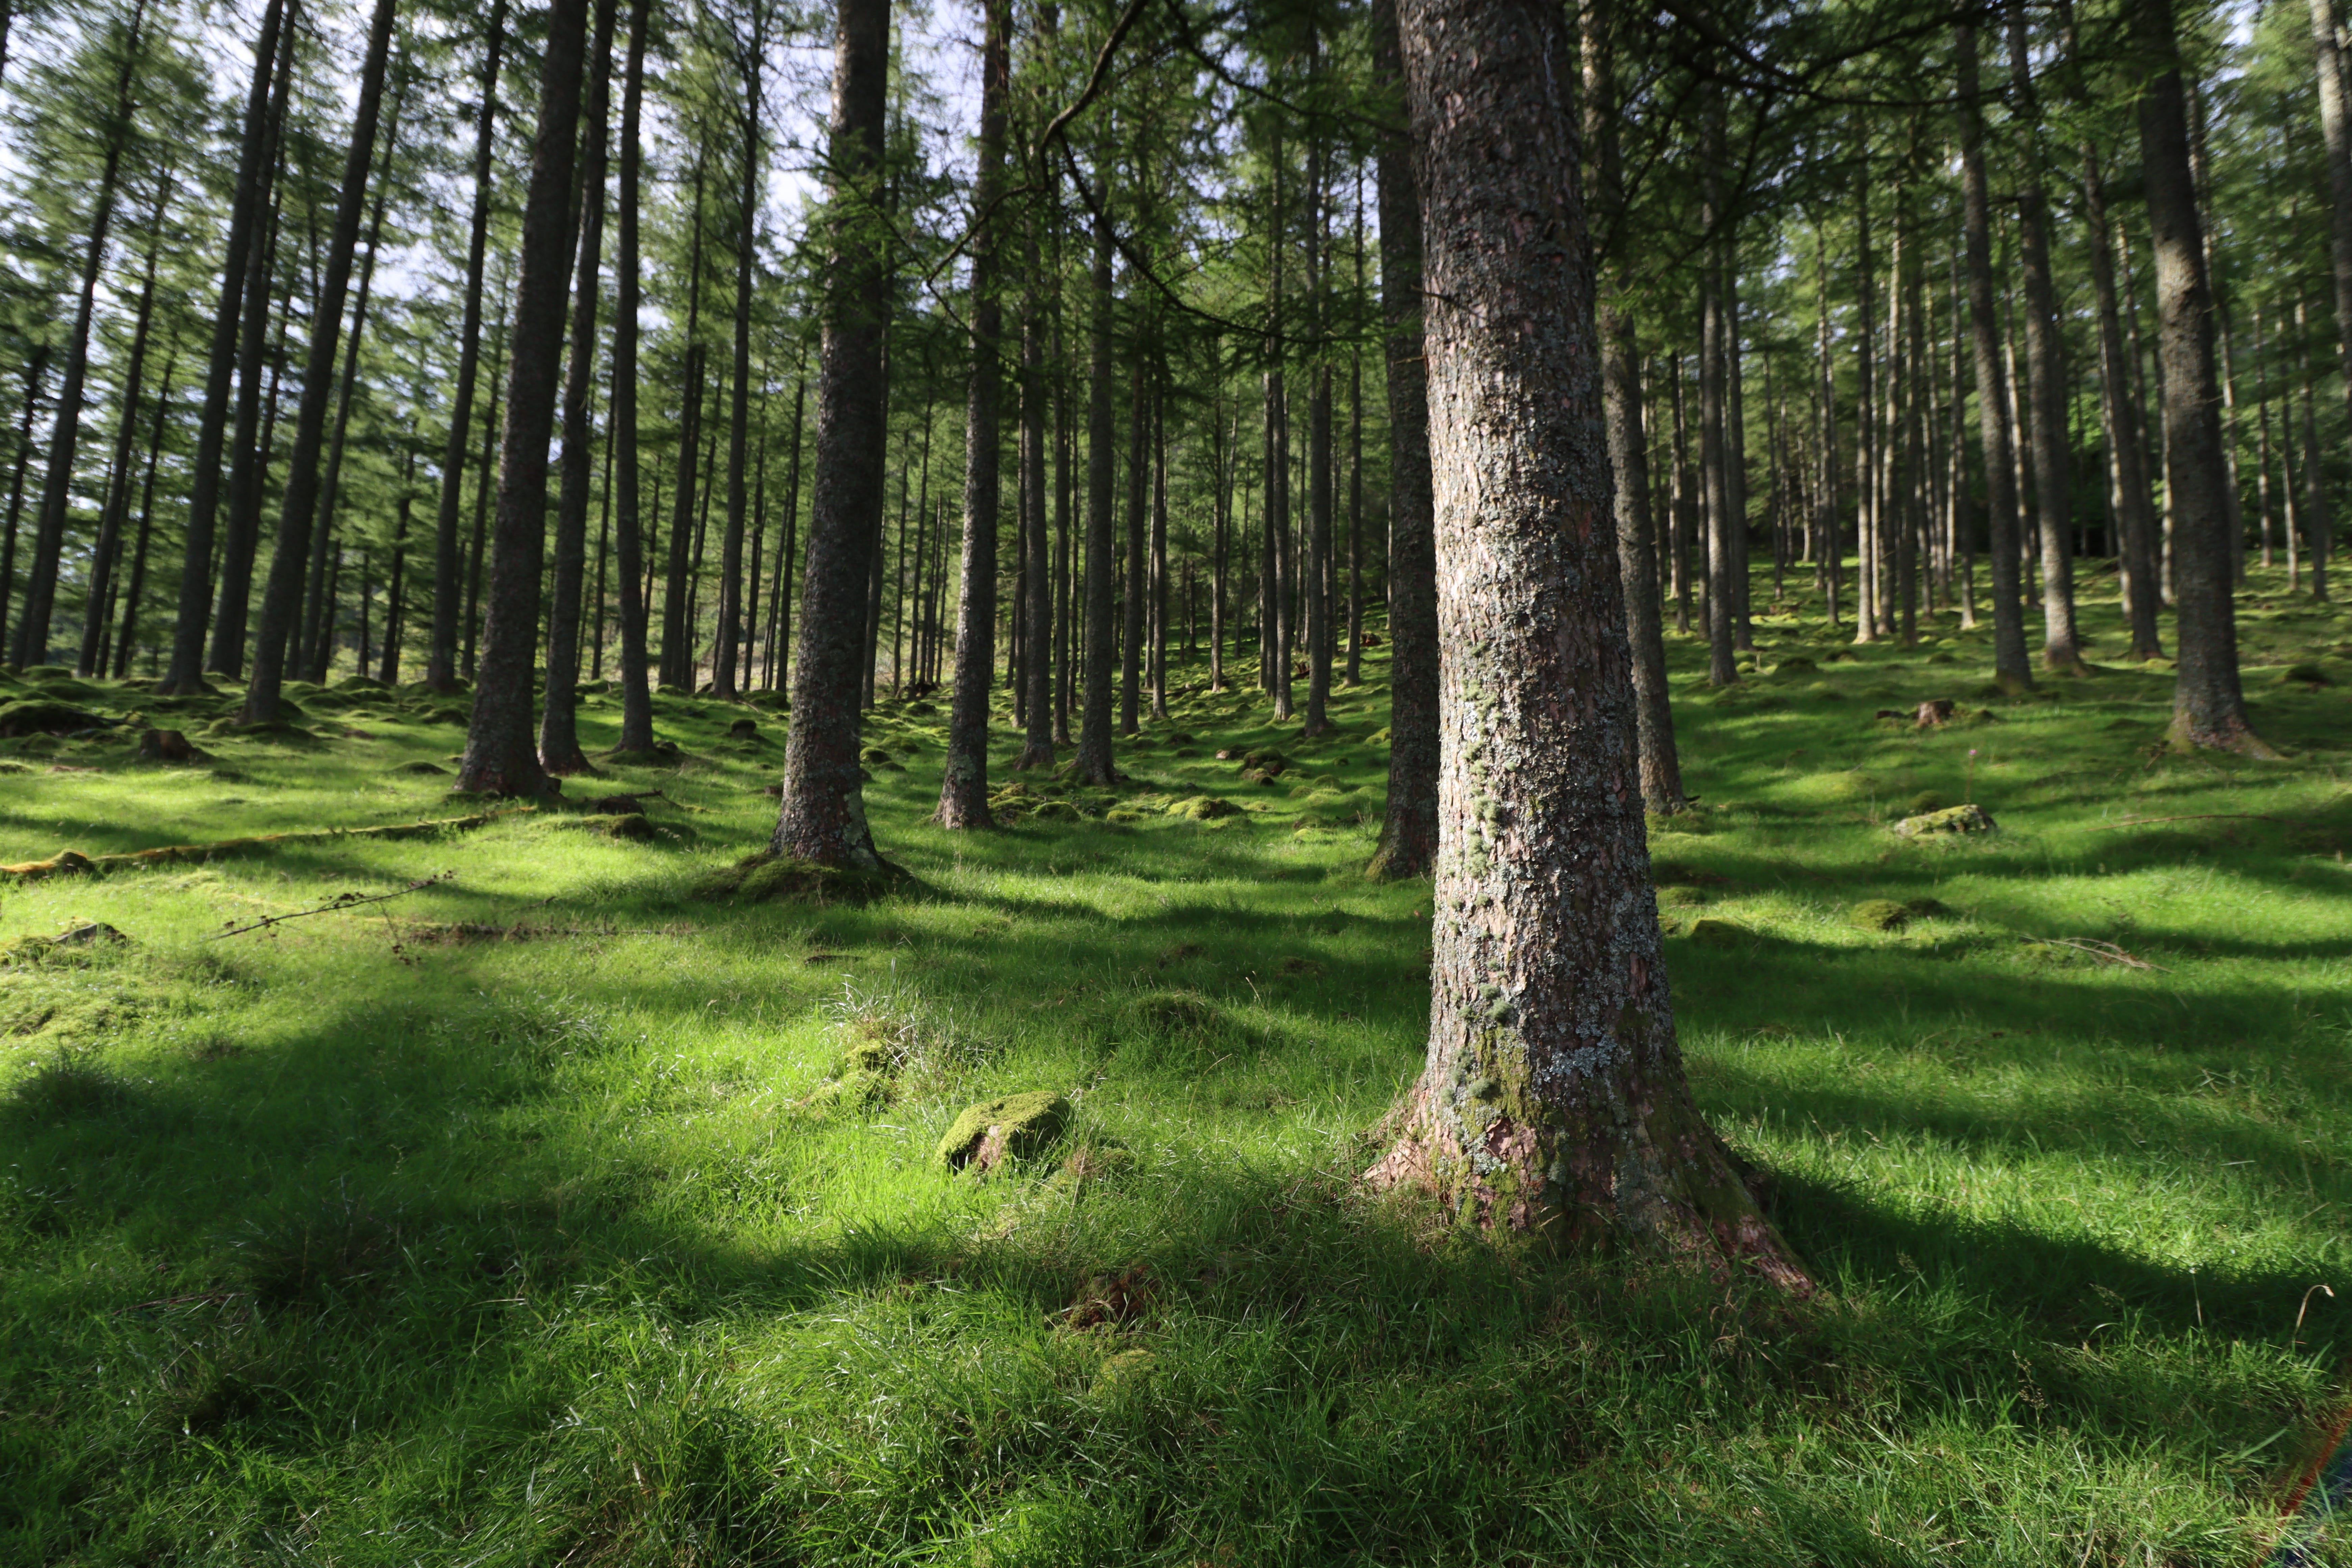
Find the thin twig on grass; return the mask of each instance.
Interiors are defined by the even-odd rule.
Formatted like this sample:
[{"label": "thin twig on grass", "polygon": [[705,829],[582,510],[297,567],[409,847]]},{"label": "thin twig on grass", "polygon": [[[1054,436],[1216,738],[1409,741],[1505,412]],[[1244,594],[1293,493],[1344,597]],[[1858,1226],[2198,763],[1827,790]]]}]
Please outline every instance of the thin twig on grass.
[{"label": "thin twig on grass", "polygon": [[2036,938],[2044,945],[2069,948],[2111,963],[2143,971],[2169,972],[2165,969],[2127,952],[2116,944],[2096,939],[2073,939]]},{"label": "thin twig on grass", "polygon": [[445,870],[393,891],[375,895],[344,892],[321,906],[281,915],[268,915],[244,925],[230,924],[226,929],[215,934],[212,940],[219,940],[317,914],[338,911],[383,902],[455,878],[455,870]]}]

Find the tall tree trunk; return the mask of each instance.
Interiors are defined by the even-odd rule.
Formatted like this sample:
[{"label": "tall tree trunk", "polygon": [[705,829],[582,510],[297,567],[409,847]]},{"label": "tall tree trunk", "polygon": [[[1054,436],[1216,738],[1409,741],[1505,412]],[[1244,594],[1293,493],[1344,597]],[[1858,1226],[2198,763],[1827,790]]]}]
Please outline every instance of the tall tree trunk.
[{"label": "tall tree trunk", "polygon": [[1084,574],[1084,700],[1076,755],[1076,775],[1086,784],[1104,786],[1117,782],[1112,749],[1115,627],[1111,577],[1114,491],[1112,238],[1107,217],[1097,216],[1094,226],[1088,415],[1087,536]]},{"label": "tall tree trunk", "polygon": [[803,436],[806,384],[804,343],[797,355],[791,457],[787,473],[782,536],[778,552],[776,585],[772,596],[772,625],[770,637],[771,687],[787,690],[793,624],[794,573],[798,563],[799,502],[802,487]]},{"label": "tall tree trunk", "polygon": [[[498,489],[498,446],[502,428],[501,412],[508,334],[503,320],[492,335],[491,395],[482,424],[482,449],[477,470],[473,513],[465,578],[463,665],[463,679],[470,683],[476,677],[478,639],[481,629],[480,600],[490,503]],[[497,297],[505,298],[510,269],[502,266]]]},{"label": "tall tree trunk", "polygon": [[546,683],[538,741],[541,766],[551,775],[587,772],[591,766],[579,743],[576,715],[581,660],[582,595],[585,573],[585,531],[594,438],[591,409],[604,219],[609,131],[609,84],[616,0],[597,0],[582,118],[575,275],[569,350],[561,408],[562,449],[555,523],[551,597],[547,613]]},{"label": "tall tree trunk", "polygon": [[1987,504],[1993,613],[1996,679],[2008,690],[2023,690],[2033,683],[2025,647],[2019,589],[2020,571],[2017,497],[1999,321],[1996,313],[1990,255],[1990,205],[1982,152],[1977,35],[1973,26],[1956,28],[1959,90],[1964,101],[1961,133],[1966,268]]},{"label": "tall tree trunk", "polygon": [[1700,459],[1705,504],[1707,573],[1706,632],[1709,651],[1708,683],[1719,687],[1738,682],[1734,646],[1737,595],[1734,586],[1730,535],[1735,527],[1729,491],[1725,380],[1728,348],[1723,286],[1726,249],[1719,233],[1725,223],[1718,171],[1723,156],[1723,107],[1720,88],[1711,89],[1702,115],[1702,224],[1706,234],[1700,277]]},{"label": "tall tree trunk", "polygon": [[1734,647],[1737,651],[1752,655],[1755,650],[1750,601],[1748,478],[1736,213],[1727,212],[1721,274],[1724,364],[1726,491],[1728,507],[1728,586],[1732,600]]},{"label": "tall tree trunk", "polygon": [[[985,0],[982,9],[982,92],[971,243],[971,363],[967,394],[964,505],[953,679],[947,753],[936,820],[950,829],[992,826],[988,802],[989,701],[994,679],[1000,483],[999,409],[1003,379],[998,265],[1003,228],[994,211],[1002,192],[1009,89],[1010,0]],[[1043,581],[1042,514],[1026,505],[1032,573],[1023,658],[1031,669],[1042,669],[1046,617],[1038,608]],[[1023,436],[1028,484],[1019,499],[1026,504],[1041,473],[1034,380],[1024,365]],[[1046,689],[1032,671],[1027,682],[1029,745],[1033,750],[1046,733]],[[1027,316],[1034,331],[1034,289]]]},{"label": "tall tree trunk", "polygon": [[1318,735],[1327,729],[1331,656],[1330,600],[1327,585],[1332,561],[1331,532],[1335,479],[1332,461],[1332,371],[1328,350],[1328,208],[1325,165],[1328,154],[1319,136],[1310,149],[1307,205],[1307,328],[1313,356],[1308,365],[1307,527],[1300,590],[1307,665],[1308,692],[1302,738]]},{"label": "tall tree trunk", "polygon": [[1876,596],[1876,566],[1880,523],[1878,499],[1878,406],[1874,385],[1875,318],[1875,280],[1870,235],[1870,173],[1866,132],[1862,132],[1856,179],[1855,270],[1856,325],[1853,336],[1856,355],[1855,433],[1855,644],[1875,641],[1881,611]]},{"label": "tall tree trunk", "polygon": [[580,116],[587,0],[551,0],[543,53],[540,114],[522,222],[497,508],[477,691],[458,783],[459,788],[508,796],[543,795],[552,787],[538,759],[531,721],[546,524],[548,453],[555,419],[571,247],[571,200]]},{"label": "tall tree trunk", "polygon": [[377,679],[386,687],[398,684],[406,622],[405,607],[407,535],[415,497],[415,476],[416,452],[412,447],[404,458],[402,486],[397,504],[387,587],[382,646]]},{"label": "tall tree trunk", "polygon": [[800,644],[792,682],[792,711],[774,852],[829,866],[880,869],[862,799],[858,741],[860,676],[867,580],[882,522],[887,405],[884,353],[887,258],[871,230],[882,162],[889,37],[889,0],[835,0],[835,75],[829,128],[832,182],[816,454]]},{"label": "tall tree trunk", "polygon": [[1828,624],[1834,630],[1839,623],[1843,564],[1842,524],[1837,510],[1836,480],[1836,412],[1829,297],[1830,281],[1824,226],[1815,220],[1817,278],[1817,353],[1819,421],[1815,512],[1818,541],[1815,547],[1816,568],[1823,582]]},{"label": "tall tree trunk", "polygon": [[[2347,65],[2339,44],[2334,0],[2309,0],[2330,200],[2331,269],[2337,331],[2338,366],[2347,407],[2352,407],[2352,82],[2347,81]],[[2315,596],[2325,598],[2325,559],[2315,539],[2314,562]]]},{"label": "tall tree trunk", "polygon": [[2011,0],[2008,26],[2012,99],[2021,128],[2018,207],[2030,418],[2026,422],[2032,449],[2045,630],[2043,668],[2074,674],[2088,673],[2079,648],[2073,583],[2071,497],[2063,335],[2053,280],[2047,204],[2041,177],[2040,112],[2028,51],[2024,12],[2020,0]]},{"label": "tall tree trunk", "polygon": [[[1351,687],[1360,684],[1363,595],[1362,527],[1363,520],[1362,458],[1363,454],[1362,358],[1360,342],[1350,345],[1348,647],[1343,684]],[[1354,237],[1355,317],[1360,321],[1366,314],[1365,258],[1361,164],[1359,161],[1356,183]]]},{"label": "tall tree trunk", "polygon": [[[78,675],[103,677],[107,671],[109,617],[97,612],[109,598],[129,505],[139,407],[143,393],[144,366],[152,320],[155,287],[164,219],[172,186],[168,169],[158,176],[155,202],[150,217],[148,244],[129,356],[119,405],[115,448],[110,467],[114,477],[105,499],[99,535],[92,552],[82,639],[77,664]],[[141,549],[144,549],[145,520],[142,515]]]},{"label": "tall tree trunk", "polygon": [[617,496],[615,538],[620,591],[620,648],[617,671],[624,703],[616,753],[638,756],[648,754],[654,742],[646,654],[646,552],[641,518],[637,393],[641,296],[639,234],[642,153],[640,143],[645,50],[651,0],[631,0],[621,132],[614,356],[609,437],[615,447]]},{"label": "tall tree trunk", "polygon": [[1386,808],[1379,844],[1366,873],[1378,879],[1402,879],[1429,874],[1438,848],[1439,637],[1423,298],[1422,201],[1407,121],[1395,0],[1373,0],[1370,15],[1374,79],[1382,97],[1383,124],[1375,144],[1385,384],[1389,422],[1391,515],[1388,595],[1390,611],[1391,718]]},{"label": "tall tree trunk", "polygon": [[2299,287],[2295,310],[2296,337],[2300,374],[2303,433],[2304,502],[2311,591],[2314,601],[2326,602],[2328,598],[2326,573],[2332,543],[2332,518],[2316,426],[2307,305]]},{"label": "tall tree trunk", "polygon": [[722,546],[713,683],[715,695],[727,700],[737,695],[737,645],[740,635],[742,557],[746,522],[749,447],[751,307],[754,276],[760,135],[766,11],[756,2],[748,8],[751,36],[741,58],[746,106],[743,118],[733,337],[733,384],[730,422],[727,527]]},{"label": "tall tree trunk", "polygon": [[1573,67],[1560,7],[1522,0],[1402,0],[1401,34],[1427,228],[1429,374],[1446,696],[1442,790],[1446,829],[1436,874],[1429,1062],[1399,1112],[1399,1140],[1368,1175],[1374,1184],[1422,1186],[1467,1227],[1519,1234],[1549,1247],[1607,1241],[1755,1271],[1793,1291],[1810,1282],[1748,1196],[1733,1159],[1693,1106],[1676,1043],[1640,803],[1633,694],[1606,468],[1588,268],[1561,262],[1584,251],[1576,130],[1562,83]]},{"label": "tall tree trunk", "polygon": [[128,679],[141,611],[143,605],[154,509],[154,495],[177,359],[176,346],[167,359],[154,404],[140,507],[140,519],[112,671],[117,681]]},{"label": "tall tree trunk", "polygon": [[682,380],[678,467],[669,535],[658,675],[664,689],[692,691],[695,661],[688,590],[698,494],[706,354],[698,336],[702,275],[704,164],[698,158],[695,166],[692,226],[688,254],[688,305]]},{"label": "tall tree trunk", "polygon": [[[1046,189],[1026,226],[1026,271],[1022,306],[1021,414],[1022,534],[1026,555],[1023,574],[1025,594],[1023,679],[1025,685],[1024,746],[1014,763],[1014,771],[1050,770],[1054,765],[1058,709],[1055,695],[1055,670],[1066,657],[1060,652],[1048,521],[1047,405],[1052,395],[1046,367],[1047,308],[1038,230],[1058,193],[1058,176],[1049,165],[1037,177]],[[972,569],[968,541],[963,575],[968,584]],[[960,615],[958,668],[961,669]],[[990,234],[992,266],[995,235]]]},{"label": "tall tree trunk", "polygon": [[1161,721],[1167,720],[1168,572],[1167,542],[1168,498],[1164,386],[1154,384],[1151,411],[1152,490],[1150,544],[1150,638],[1149,677],[1151,718]]},{"label": "tall tree trunk", "polygon": [[2185,101],[2170,0],[2143,0],[2128,13],[2131,36],[2147,72],[2137,102],[2138,132],[2155,258],[2168,490],[2173,498],[2178,677],[2170,739],[2176,747],[2223,749],[2258,756],[2275,755],[2252,731],[2244,710],[2235,640],[2231,553],[2212,344],[2212,301],[2189,166]]},{"label": "tall tree trunk", "polygon": [[1125,736],[1137,733],[1142,647],[1144,642],[1147,514],[1150,473],[1149,417],[1150,361],[1139,343],[1130,369],[1126,538],[1120,597],[1123,615],[1120,647],[1118,734]]},{"label": "tall tree trunk", "polygon": [[363,214],[369,174],[373,167],[378,118],[397,0],[377,0],[360,74],[354,120],[320,290],[312,310],[312,331],[305,363],[301,400],[281,507],[280,526],[256,632],[251,679],[242,716],[248,724],[278,721],[282,680],[299,608],[303,577],[319,503],[320,449],[335,386],[335,363],[346,295]]},{"label": "tall tree trunk", "polygon": [[[459,520],[480,353],[485,258],[489,219],[498,82],[503,45],[506,0],[493,0],[486,29],[480,101],[477,118],[472,203],[458,359],[452,395],[451,421],[441,468],[436,537],[434,618],[425,679],[436,690],[456,689],[461,616],[461,555]],[[473,605],[468,593],[463,602],[464,635],[470,648]]]},{"label": "tall tree trunk", "polygon": [[[1668,815],[1686,807],[1672,720],[1652,518],[1635,321],[1617,298],[1626,284],[1622,258],[1606,262],[1596,304],[1606,441],[1615,484],[1614,518],[1631,656],[1642,795],[1646,810]],[[1618,10],[1611,0],[1579,0],[1583,45],[1583,135],[1591,164],[1589,187],[1599,228],[1622,246],[1624,212],[1614,59]]]},{"label": "tall tree trunk", "polygon": [[1287,348],[1284,310],[1285,260],[1283,182],[1286,164],[1281,138],[1277,132],[1271,150],[1269,326],[1266,348],[1265,468],[1265,555],[1261,570],[1262,596],[1261,655],[1276,721],[1286,721],[1293,716],[1291,653],[1295,625],[1291,606],[1297,574],[1290,569],[1290,460],[1287,435],[1288,399],[1286,376]]},{"label": "tall tree trunk", "polygon": [[2086,142],[2083,146],[2084,216],[2099,337],[2102,427],[2114,471],[2119,563],[2133,658],[2144,660],[2162,657],[2157,614],[2161,596],[2155,560],[2156,521],[2151,508],[2151,488],[2145,466],[2145,447],[2120,320],[2103,174],[2095,150]]},{"label": "tall tree trunk", "polygon": [[311,545],[301,647],[307,650],[302,658],[289,662],[307,670],[306,679],[323,684],[331,663],[333,621],[331,595],[326,590],[328,555],[341,493],[341,481],[350,419],[359,382],[359,366],[376,263],[397,154],[401,120],[410,80],[404,60],[384,132],[383,168],[370,218],[350,331],[343,346],[344,363],[336,400],[333,428]]},{"label": "tall tree trunk", "polygon": [[32,431],[36,422],[50,346],[44,342],[34,346],[24,367],[25,393],[20,410],[16,458],[4,531],[0,529],[0,648],[8,646],[6,633],[10,606],[15,601],[16,564],[27,474],[34,447]]},{"label": "tall tree trunk", "polygon": [[134,96],[143,40],[145,0],[138,0],[123,33],[114,105],[98,189],[93,200],[75,318],[68,337],[43,489],[14,657],[19,668],[46,662],[82,413],[97,283],[106,253],[122,157],[133,131]]},{"label": "tall tree trunk", "polygon": [[195,451],[192,464],[181,581],[170,666],[158,689],[163,694],[187,694],[202,689],[203,657],[210,606],[221,451],[226,431],[231,382],[236,370],[246,287],[266,176],[271,160],[270,89],[284,29],[284,0],[268,0],[255,47],[255,62],[248,89],[222,268],[221,291],[213,323]]}]

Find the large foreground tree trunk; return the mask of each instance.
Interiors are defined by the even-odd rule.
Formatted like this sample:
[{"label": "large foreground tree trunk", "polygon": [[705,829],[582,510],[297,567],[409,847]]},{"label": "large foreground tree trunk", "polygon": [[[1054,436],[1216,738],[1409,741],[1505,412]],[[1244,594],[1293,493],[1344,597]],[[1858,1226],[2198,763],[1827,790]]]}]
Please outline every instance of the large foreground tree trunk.
[{"label": "large foreground tree trunk", "polygon": [[598,0],[585,95],[572,329],[562,406],[562,444],[551,605],[547,616],[546,680],[538,745],[541,766],[552,775],[587,772],[590,765],[578,742],[577,711],[586,523],[594,440],[590,412],[605,205],[611,51],[615,0]]},{"label": "large foreground tree trunk", "polygon": [[554,0],[548,12],[539,122],[524,211],[488,591],[475,699],[457,787],[504,795],[538,795],[551,787],[538,757],[531,721],[546,522],[548,453],[555,419],[571,247],[571,199],[580,110],[587,0]]},{"label": "large foreground tree trunk", "polygon": [[[1002,182],[1009,75],[1010,0],[988,0],[984,5],[981,119],[973,202],[976,216],[972,243],[971,366],[968,390],[965,489],[953,683],[947,756],[936,818],[948,828],[992,826],[988,803],[989,700],[993,681],[1000,485],[1001,309],[997,286],[1002,222],[993,215]],[[1044,666],[1045,621],[1036,611],[1034,584],[1022,654],[1027,666]],[[1044,732],[1044,687],[1029,679],[1031,738]],[[1036,466],[1025,468],[1034,485]]]},{"label": "large foreground tree trunk", "polygon": [[[442,463],[436,530],[434,612],[425,679],[436,690],[451,691],[459,679],[457,659],[464,605],[461,566],[464,559],[459,532],[464,476],[469,449],[481,339],[483,276],[489,219],[498,79],[504,40],[505,0],[494,0],[486,26],[481,98],[477,115],[472,205],[458,360],[452,396],[451,420]],[[486,488],[491,479],[486,473],[480,480]]]},{"label": "large foreground tree trunk", "polygon": [[2173,567],[2178,615],[2178,679],[2170,740],[2178,747],[2221,749],[2263,756],[2275,755],[2248,724],[2240,684],[2232,596],[2236,541],[2231,535],[2214,363],[2212,298],[2190,168],[2185,100],[2170,0],[2142,0],[2129,10],[2133,37],[2148,72],[2137,105],[2138,131],[2154,254],[2167,478],[2174,514]]},{"label": "large foreground tree trunk", "polygon": [[1403,117],[1402,65],[1398,56],[1394,0],[1375,0],[1371,10],[1375,63],[1391,121],[1376,148],[1385,383],[1390,425],[1391,510],[1388,587],[1390,612],[1391,717],[1387,799],[1381,840],[1367,873],[1376,879],[1405,879],[1428,874],[1437,848],[1438,640],[1423,319],[1421,205]]},{"label": "large foreground tree trunk", "polygon": [[1444,692],[1429,1058],[1401,1111],[1398,1142],[1367,1176],[1377,1185],[1420,1185],[1465,1224],[1561,1245],[1616,1240],[1721,1269],[1747,1266],[1783,1287],[1807,1289],[1807,1279],[1747,1193],[1731,1155],[1693,1107],[1675,1039],[1639,794],[1633,695],[1601,417],[1601,390],[1570,87],[1575,68],[1561,7],[1538,0],[1402,0],[1400,31],[1424,221],[1428,363]]},{"label": "large foreground tree trunk", "polygon": [[889,0],[836,0],[835,67],[829,131],[832,171],[828,284],[820,359],[818,424],[800,643],[792,678],[792,709],[779,821],[772,844],[777,853],[824,865],[874,870],[881,868],[863,805],[858,740],[867,581],[882,521],[885,489],[885,258],[874,221],[882,163],[888,48]]}]

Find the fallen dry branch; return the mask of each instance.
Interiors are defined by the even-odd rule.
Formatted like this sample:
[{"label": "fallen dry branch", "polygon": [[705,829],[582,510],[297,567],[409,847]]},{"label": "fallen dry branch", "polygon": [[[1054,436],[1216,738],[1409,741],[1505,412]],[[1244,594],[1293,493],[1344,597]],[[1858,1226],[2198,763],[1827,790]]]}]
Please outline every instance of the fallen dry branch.
[{"label": "fallen dry branch", "polygon": [[2110,942],[2095,939],[2071,939],[2036,938],[2035,941],[2045,946],[2061,947],[2083,952],[2101,961],[2140,971],[2169,972]]},{"label": "fallen dry branch", "polygon": [[506,816],[537,810],[528,804],[457,818],[428,820],[372,827],[312,830],[232,839],[205,844],[169,846],[117,854],[88,856],[68,849],[47,860],[0,866],[0,874],[27,881],[58,874],[101,872],[111,868],[205,862],[248,854],[269,853],[287,847],[358,838],[401,839],[480,827]]},{"label": "fallen dry branch", "polygon": [[377,895],[366,895],[346,891],[323,905],[282,915],[269,915],[242,925],[231,922],[211,940],[218,940],[322,913],[336,912],[387,901],[438,883],[454,879],[455,871],[445,871],[412,882],[399,889]]},{"label": "fallen dry branch", "polygon": [[457,943],[523,941],[580,937],[670,936],[693,934],[698,928],[687,924],[660,928],[625,928],[604,926],[562,926],[519,921],[509,925],[484,922],[409,923],[400,933],[408,942],[421,943]]}]

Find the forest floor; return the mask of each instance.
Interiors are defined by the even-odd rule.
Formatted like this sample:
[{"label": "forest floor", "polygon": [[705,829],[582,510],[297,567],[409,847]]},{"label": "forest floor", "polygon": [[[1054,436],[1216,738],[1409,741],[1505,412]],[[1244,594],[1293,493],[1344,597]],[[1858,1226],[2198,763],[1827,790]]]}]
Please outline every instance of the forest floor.
[{"label": "forest floor", "polygon": [[[1829,1289],[1803,1309],[1620,1258],[1548,1262],[1427,1235],[1354,1193],[1371,1129],[1419,1068],[1425,1031],[1428,884],[1365,881],[1385,773],[1386,648],[1314,742],[1185,665],[1172,714],[1120,752],[1128,789],[1030,794],[1017,826],[955,836],[932,826],[945,715],[887,701],[866,725],[877,837],[912,880],[867,904],[712,897],[713,877],[766,841],[782,745],[777,714],[700,699],[656,700],[677,763],[572,781],[572,796],[648,790],[650,838],[611,837],[611,817],[542,810],[424,837],[306,837],[217,858],[0,884],[0,1550],[12,1563],[2258,1563],[2279,1539],[2281,1484],[2326,1445],[2352,1338],[2352,622],[2257,573],[2242,605],[2247,689],[2280,763],[2163,752],[2169,675],[2110,666],[2012,701],[1990,694],[1987,632],[1853,649],[1813,616],[1760,616],[1759,670],[1710,694],[1698,643],[1672,641],[1682,758],[1701,809],[1653,833],[1681,1037],[1703,1109],[1769,1177],[1776,1217]],[[127,736],[0,742],[0,860],[458,817],[485,807],[446,795],[461,708],[416,694],[296,689],[311,742],[202,734],[226,698],[159,706],[131,688],[29,681],[0,689],[185,726],[211,763],[137,765]],[[1075,1107],[1057,1142],[976,1179],[934,1161],[942,1131],[975,1100],[1044,1089]],[[1907,811],[1974,798],[2001,830],[1916,844],[1887,831]],[[226,928],[447,873],[404,897],[229,936]],[[2109,578],[2086,584],[2095,659],[2123,646]],[[1279,749],[1293,764],[1276,784],[1244,784],[1227,749]],[[582,716],[592,747],[618,729],[609,693]],[[1957,722],[1922,731],[1908,711],[1951,697]],[[1165,809],[1205,795],[1242,809],[1201,820]]]}]

